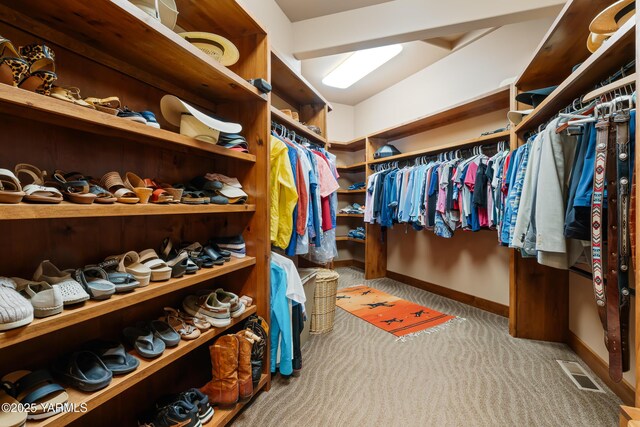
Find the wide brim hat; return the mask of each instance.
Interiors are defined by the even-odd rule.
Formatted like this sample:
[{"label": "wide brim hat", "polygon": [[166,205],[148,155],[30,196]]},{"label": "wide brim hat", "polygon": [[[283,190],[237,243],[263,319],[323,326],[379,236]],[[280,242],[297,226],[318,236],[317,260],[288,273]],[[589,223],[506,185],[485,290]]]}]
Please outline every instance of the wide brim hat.
[{"label": "wide brim hat", "polygon": [[178,34],[183,38],[213,58],[218,62],[225,66],[230,66],[234,64],[239,60],[240,56],[238,48],[229,40],[219,35],[206,32],[184,32]]},{"label": "wide brim hat", "polygon": [[590,33],[587,38],[587,49],[592,53],[596,52],[610,36],[612,34],[602,34]]},{"label": "wide brim hat", "polygon": [[161,111],[165,119],[171,124],[179,127],[181,123],[181,118],[183,114],[191,115],[206,126],[221,132],[230,133],[238,133],[242,131],[242,125],[235,123],[222,121],[205,114],[178,98],[172,95],[165,95],[161,100]]},{"label": "wide brim hat", "polygon": [[589,29],[592,33],[605,35],[615,32],[635,14],[635,0],[619,0],[603,10],[593,19],[589,26]]},{"label": "wide brim hat", "polygon": [[517,101],[531,106],[535,108],[558,87],[556,86],[551,86],[544,88],[536,89],[521,93],[516,96]]},{"label": "wide brim hat", "polygon": [[524,116],[531,114],[534,110],[532,109],[528,109],[526,110],[513,110],[508,112],[507,115],[508,120],[514,125],[516,125],[523,121]]}]

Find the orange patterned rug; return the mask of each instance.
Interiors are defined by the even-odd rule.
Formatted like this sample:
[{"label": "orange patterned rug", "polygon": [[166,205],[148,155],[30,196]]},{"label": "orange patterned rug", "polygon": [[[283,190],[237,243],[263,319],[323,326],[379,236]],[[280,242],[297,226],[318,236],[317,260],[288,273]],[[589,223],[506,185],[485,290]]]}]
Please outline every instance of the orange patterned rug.
[{"label": "orange patterned rug", "polygon": [[362,285],[339,290],[337,294],[337,306],[366,321],[398,337],[402,337],[420,332],[449,322],[456,318],[455,316],[447,315],[425,307],[399,298],[376,289]]}]

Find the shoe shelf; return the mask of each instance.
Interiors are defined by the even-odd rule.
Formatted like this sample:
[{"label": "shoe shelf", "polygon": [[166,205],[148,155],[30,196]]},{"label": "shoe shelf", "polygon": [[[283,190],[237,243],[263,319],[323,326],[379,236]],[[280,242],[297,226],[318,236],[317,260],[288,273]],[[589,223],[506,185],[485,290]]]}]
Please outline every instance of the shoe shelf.
[{"label": "shoe shelf", "polygon": [[213,144],[202,141],[167,130],[154,128],[146,125],[56,99],[0,83],[0,112],[28,119],[93,133],[119,138],[124,138],[168,148],[211,153],[245,162],[255,163],[257,157],[253,154],[238,152]]},{"label": "shoe shelf", "polygon": [[366,168],[366,162],[359,162],[357,163],[345,166],[338,166],[337,168],[339,171],[355,173],[362,172],[364,172]]},{"label": "shoe shelf", "polygon": [[62,202],[58,204],[32,204],[28,203],[10,204],[0,204],[0,220],[18,220],[41,219],[71,218],[115,217],[138,216],[173,215],[214,214],[256,212],[256,205],[251,204],[237,205],[223,205],[207,204],[199,205],[177,204],[123,204],[119,203],[111,204],[99,204],[95,203],[87,205],[78,204],[67,202]]},{"label": "shoe shelf", "polygon": [[354,238],[347,236],[336,236],[336,241],[348,241],[360,243],[364,244],[367,241],[364,239],[360,239]]},{"label": "shoe shelf", "polygon": [[200,337],[190,341],[182,340],[178,346],[166,349],[162,355],[154,359],[146,359],[140,356],[133,349],[129,352],[140,360],[140,366],[131,373],[120,376],[115,376],[109,386],[98,391],[89,393],[80,391],[73,388],[66,388],[69,396],[69,403],[78,405],[86,404],[88,412],[65,412],[41,421],[29,421],[26,426],[65,426],[109,400],[117,397],[124,391],[130,388],[204,344],[238,324],[257,311],[255,305],[247,308],[243,314],[232,320],[230,325],[223,328],[214,328],[202,333]]},{"label": "shoe shelf", "polygon": [[594,88],[599,83],[633,58],[636,27],[634,19],[626,23],[607,41],[594,53],[590,56],[572,73],[530,114],[515,128],[515,132],[519,134],[523,132],[533,130],[563,109],[575,99]]},{"label": "shoe shelf", "polygon": [[[126,0],[83,2],[64,0],[44,3],[38,0],[10,0],[2,3],[38,23],[75,40],[84,53],[103,62],[111,61],[111,65],[130,75],[135,74],[145,82],[154,86],[177,85],[195,95],[213,99],[220,102],[262,100],[266,102],[266,98],[255,87],[226,67],[220,64],[174,32]],[[103,55],[96,55],[94,51],[100,51]]]},{"label": "shoe shelf", "polygon": [[151,282],[151,284],[128,293],[116,294],[106,301],[89,300],[76,308],[65,308],[60,314],[44,318],[36,319],[27,326],[0,333],[0,349],[4,348],[54,332],[122,309],[128,308],[136,304],[167,294],[252,266],[256,264],[256,259],[248,256],[240,259],[235,258],[221,266],[216,266],[210,269],[203,269],[194,274],[185,276],[164,282]]},{"label": "shoe shelf", "polygon": [[360,189],[356,190],[338,190],[338,194],[364,194],[366,193],[366,189]]},{"label": "shoe shelf", "polygon": [[309,139],[313,143],[324,145],[328,144],[327,143],[327,139],[315,133],[302,124],[294,120],[282,112],[277,108],[272,105],[270,108],[271,112],[271,120],[283,125],[290,130],[294,131],[298,134]]},{"label": "shoe shelf", "polygon": [[[210,421],[203,425],[203,427],[210,427],[223,426],[230,422],[242,409],[248,402],[239,402],[232,408],[226,409],[215,407],[215,411],[213,417]],[[268,378],[268,374],[263,374],[261,377],[257,387],[254,391],[254,394],[252,398],[256,396],[258,392],[264,388],[267,383]]]},{"label": "shoe shelf", "polygon": [[338,212],[337,217],[342,217],[359,218],[364,218],[364,214],[349,214],[339,213]]}]

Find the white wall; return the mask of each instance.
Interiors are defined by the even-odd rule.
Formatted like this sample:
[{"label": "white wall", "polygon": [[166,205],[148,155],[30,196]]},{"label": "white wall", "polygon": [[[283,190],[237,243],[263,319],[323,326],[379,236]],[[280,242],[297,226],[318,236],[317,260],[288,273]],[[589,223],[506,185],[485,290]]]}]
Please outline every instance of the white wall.
[{"label": "white wall", "polygon": [[331,141],[346,142],[355,138],[354,126],[355,116],[354,118],[355,108],[346,104],[331,103],[333,110],[328,115],[328,120],[327,124],[328,130],[328,138]]},{"label": "white wall", "polygon": [[268,31],[272,47],[286,59],[295,70],[301,72],[301,62],[297,60],[293,57],[293,44],[294,38],[293,25],[274,0],[238,0],[238,2],[250,12],[256,20],[262,24]]},{"label": "white wall", "polygon": [[549,18],[504,26],[481,39],[453,53],[434,64],[355,106],[355,135],[364,135],[405,122],[461,102],[497,88],[502,80],[520,74],[553,21]]}]

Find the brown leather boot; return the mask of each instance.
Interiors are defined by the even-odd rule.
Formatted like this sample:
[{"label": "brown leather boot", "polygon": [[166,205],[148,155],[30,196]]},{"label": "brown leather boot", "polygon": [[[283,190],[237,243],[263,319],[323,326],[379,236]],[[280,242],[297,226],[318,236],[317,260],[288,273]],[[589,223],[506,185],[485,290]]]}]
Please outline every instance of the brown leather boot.
[{"label": "brown leather boot", "polygon": [[225,335],[218,338],[214,345],[209,347],[212,366],[212,380],[200,389],[203,393],[207,394],[212,405],[229,406],[236,404],[239,397],[238,379],[239,341],[236,335]]},{"label": "brown leather boot", "polygon": [[239,344],[238,373],[238,379],[239,397],[241,401],[247,401],[252,397],[253,393],[252,370],[251,360],[252,344],[251,340],[247,336],[245,330],[238,332],[237,337]]}]

